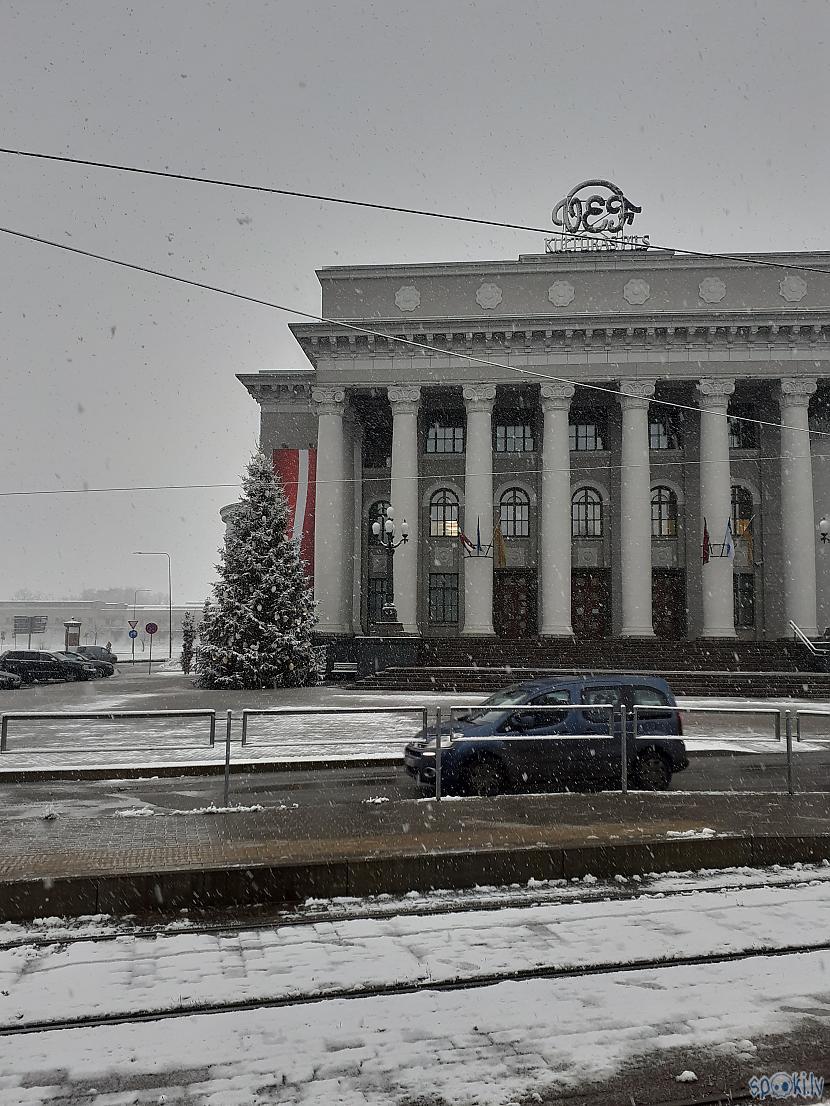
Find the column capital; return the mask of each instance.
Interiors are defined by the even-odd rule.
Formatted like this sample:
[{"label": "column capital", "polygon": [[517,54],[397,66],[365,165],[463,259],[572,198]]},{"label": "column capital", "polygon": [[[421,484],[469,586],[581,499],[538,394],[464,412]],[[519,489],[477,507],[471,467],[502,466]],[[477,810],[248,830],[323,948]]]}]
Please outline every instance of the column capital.
[{"label": "column capital", "polygon": [[543,409],[568,409],[575,392],[575,386],[569,382],[560,381],[541,385],[540,393]]},{"label": "column capital", "polygon": [[333,413],[342,414],[345,400],[345,389],[341,387],[327,386],[314,386],[311,390],[312,403],[317,407],[317,413]]},{"label": "column capital", "polygon": [[421,387],[417,385],[396,385],[387,388],[388,397],[394,413],[412,414],[417,413],[418,406],[421,396]]},{"label": "column capital", "polygon": [[619,381],[619,390],[617,398],[622,410],[642,410],[647,409],[655,390],[655,380],[647,380],[636,378],[627,378]]},{"label": "column capital", "polygon": [[780,380],[779,404],[781,409],[797,407],[807,407],[810,397],[817,391],[817,378],[799,377],[797,378],[784,378]]},{"label": "column capital", "polygon": [[701,409],[726,409],[730,398],[734,391],[735,383],[734,379],[714,378],[705,378],[698,381],[697,385],[698,397],[698,404]]},{"label": "column capital", "polygon": [[492,384],[464,384],[462,390],[465,403],[468,411],[483,411],[490,412],[496,397],[496,386]]}]

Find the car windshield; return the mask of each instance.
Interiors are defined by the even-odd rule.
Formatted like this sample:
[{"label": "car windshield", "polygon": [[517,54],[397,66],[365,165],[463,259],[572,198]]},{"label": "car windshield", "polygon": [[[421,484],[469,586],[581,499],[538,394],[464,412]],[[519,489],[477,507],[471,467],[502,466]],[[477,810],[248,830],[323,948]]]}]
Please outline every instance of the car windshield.
[{"label": "car windshield", "polygon": [[[458,721],[479,724],[495,720],[501,716],[506,708],[527,702],[529,694],[528,688],[520,686],[514,686],[499,691],[484,701],[478,709],[462,713],[456,716]],[[503,708],[499,710],[490,709],[495,707]]]}]

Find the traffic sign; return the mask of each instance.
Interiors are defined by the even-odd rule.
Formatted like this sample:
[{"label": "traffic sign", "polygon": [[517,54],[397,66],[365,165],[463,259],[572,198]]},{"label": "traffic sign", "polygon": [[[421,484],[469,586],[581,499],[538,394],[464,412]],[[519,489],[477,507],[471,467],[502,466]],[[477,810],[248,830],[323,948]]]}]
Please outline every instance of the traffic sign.
[{"label": "traffic sign", "polygon": [[137,638],[138,634],[137,630],[133,629],[132,628],[129,632],[128,636],[131,640]]},{"label": "traffic sign", "polygon": [[138,620],[128,620],[128,624],[130,628],[130,629],[135,630],[138,624]]},{"label": "traffic sign", "polygon": [[155,622],[150,622],[146,624],[145,629],[148,634],[152,636],[154,634],[158,631],[158,626]]}]

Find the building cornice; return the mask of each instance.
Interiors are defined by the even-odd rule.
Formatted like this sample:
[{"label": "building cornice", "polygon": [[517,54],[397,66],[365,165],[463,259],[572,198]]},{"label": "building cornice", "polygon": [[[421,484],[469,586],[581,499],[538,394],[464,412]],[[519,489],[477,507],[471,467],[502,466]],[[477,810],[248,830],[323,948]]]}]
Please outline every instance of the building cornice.
[{"label": "building cornice", "polygon": [[[336,322],[290,324],[290,329],[313,366],[321,359],[434,355],[434,349],[444,352],[481,350],[509,352],[618,350],[741,349],[791,350],[795,348],[816,349],[830,345],[830,311],[786,310],[765,313],[737,312],[682,314],[528,316],[519,321],[513,316],[423,320],[379,319],[358,321],[377,334],[364,334]],[[415,345],[405,345],[393,339],[402,337]],[[246,386],[250,377],[239,377]]]}]

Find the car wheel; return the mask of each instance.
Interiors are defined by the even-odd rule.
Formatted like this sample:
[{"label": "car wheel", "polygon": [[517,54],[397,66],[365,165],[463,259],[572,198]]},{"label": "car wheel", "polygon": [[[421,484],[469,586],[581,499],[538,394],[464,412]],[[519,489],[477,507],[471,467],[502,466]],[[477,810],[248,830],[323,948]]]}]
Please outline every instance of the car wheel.
[{"label": "car wheel", "polygon": [[483,797],[496,795],[504,789],[505,782],[503,770],[498,762],[490,758],[481,758],[473,761],[466,767],[463,778],[465,794]]},{"label": "car wheel", "polygon": [[642,790],[657,791],[663,791],[669,788],[672,777],[672,769],[670,763],[664,754],[655,749],[648,749],[638,755],[634,767],[634,775],[637,786]]}]

